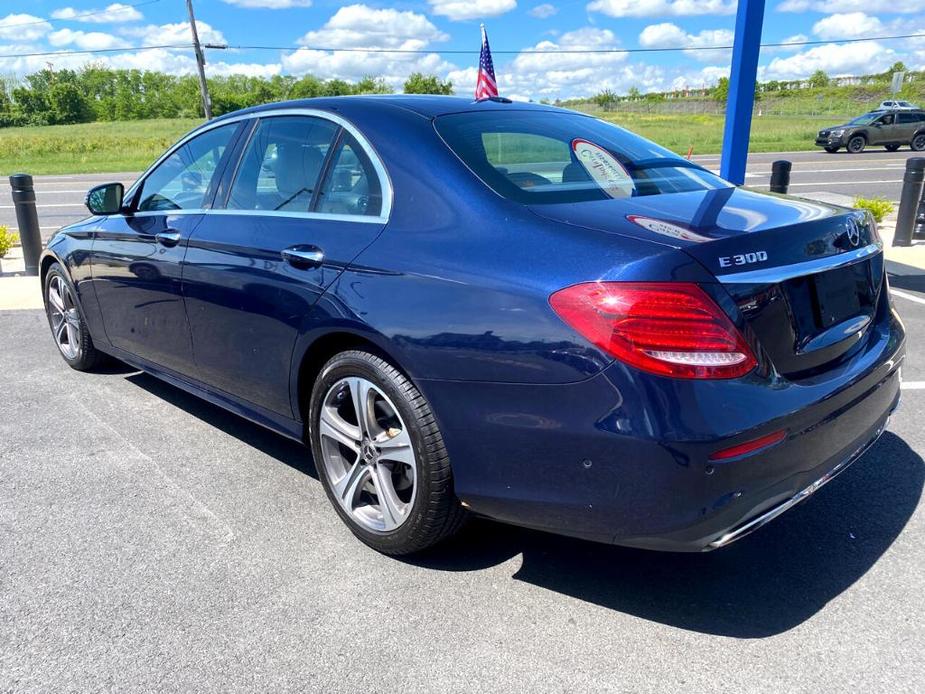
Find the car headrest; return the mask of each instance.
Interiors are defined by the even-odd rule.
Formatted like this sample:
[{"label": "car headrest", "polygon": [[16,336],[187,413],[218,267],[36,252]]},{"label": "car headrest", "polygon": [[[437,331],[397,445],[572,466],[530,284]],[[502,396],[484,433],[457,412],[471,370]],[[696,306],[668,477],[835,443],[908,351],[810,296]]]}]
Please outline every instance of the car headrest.
[{"label": "car headrest", "polygon": [[299,143],[286,143],[277,145],[277,155],[274,167],[277,189],[281,195],[291,196],[301,192],[311,192],[315,186],[323,163],[323,156],[317,148]]}]

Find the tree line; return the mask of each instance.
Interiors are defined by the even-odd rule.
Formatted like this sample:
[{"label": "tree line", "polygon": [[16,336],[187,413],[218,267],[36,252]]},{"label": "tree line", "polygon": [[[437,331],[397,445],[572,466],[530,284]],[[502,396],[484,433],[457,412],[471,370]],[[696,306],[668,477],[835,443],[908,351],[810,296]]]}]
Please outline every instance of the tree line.
[{"label": "tree line", "polygon": [[[116,69],[91,65],[79,70],[44,70],[28,75],[22,81],[0,80],[0,126],[51,125],[99,121],[134,120],[157,118],[190,118],[203,116],[198,84],[195,76],[177,76],[155,71]],[[214,116],[267,102],[301,98],[358,94],[384,94],[392,91],[382,79],[368,76],[354,83],[334,78],[326,80],[313,76],[276,75],[268,78],[237,75],[208,78]],[[403,93],[453,94],[453,84],[432,75],[414,73],[403,84]]]},{"label": "tree line", "polygon": [[[832,77],[822,70],[817,70],[807,78],[796,80],[773,80],[755,83],[755,100],[760,101],[764,95],[780,97],[813,95],[820,96],[852,96],[862,99],[889,97],[888,89],[894,72],[906,72],[902,90],[897,96],[901,98],[922,98],[925,85],[925,72],[910,72],[902,62],[895,62],[886,72],[854,77]],[[648,104],[657,104],[666,100],[693,97],[707,97],[724,104],[728,98],[730,82],[728,77],[720,77],[716,83],[710,87],[687,89],[676,89],[666,92],[651,92],[642,94],[636,86],[630,87],[625,95],[619,95],[614,90],[605,89],[589,98],[569,100],[561,103],[568,106],[576,106],[590,101],[603,111],[615,110],[621,102],[644,102]]]}]

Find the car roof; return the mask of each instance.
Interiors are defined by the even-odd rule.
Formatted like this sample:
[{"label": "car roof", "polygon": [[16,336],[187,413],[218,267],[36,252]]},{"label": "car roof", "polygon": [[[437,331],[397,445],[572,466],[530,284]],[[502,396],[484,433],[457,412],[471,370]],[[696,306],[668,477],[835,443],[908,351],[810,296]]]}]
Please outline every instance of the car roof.
[{"label": "car roof", "polygon": [[548,105],[502,99],[477,101],[463,97],[428,95],[356,95],[354,96],[320,97],[269,103],[248,108],[222,115],[214,120],[243,115],[265,113],[280,110],[299,108],[337,111],[345,107],[355,107],[360,106],[369,110],[399,108],[411,111],[427,118],[433,118],[451,113],[494,110],[525,110],[538,111],[575,112]]}]

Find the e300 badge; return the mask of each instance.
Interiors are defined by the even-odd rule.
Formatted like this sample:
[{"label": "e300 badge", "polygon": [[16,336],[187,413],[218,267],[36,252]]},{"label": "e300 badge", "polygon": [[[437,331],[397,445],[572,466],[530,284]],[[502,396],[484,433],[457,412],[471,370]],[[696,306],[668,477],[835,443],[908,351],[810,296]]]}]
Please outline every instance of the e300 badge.
[{"label": "e300 badge", "polygon": [[741,266],[768,261],[768,253],[765,251],[757,251],[748,253],[729,256],[724,256],[718,257],[720,267],[724,268],[736,266]]}]

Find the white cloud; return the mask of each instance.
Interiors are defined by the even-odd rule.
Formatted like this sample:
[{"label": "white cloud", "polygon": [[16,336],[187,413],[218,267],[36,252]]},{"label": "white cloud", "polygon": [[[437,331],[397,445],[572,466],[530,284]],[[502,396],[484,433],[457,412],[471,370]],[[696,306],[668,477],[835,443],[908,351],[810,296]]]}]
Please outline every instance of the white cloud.
[{"label": "white cloud", "polygon": [[848,39],[882,35],[884,27],[881,21],[876,17],[870,16],[862,12],[853,12],[830,15],[816,22],[812,28],[813,34],[825,40]]},{"label": "white cloud", "polygon": [[[151,25],[122,29],[121,33],[126,36],[137,37],[142,45],[192,45],[192,38],[189,22],[179,22],[161,25]],[[199,39],[203,43],[225,44],[227,42],[222,32],[216,29],[206,22],[197,19],[196,23]]]},{"label": "white cloud", "polygon": [[800,12],[813,11],[827,13],[869,12],[896,13],[915,13],[923,11],[921,0],[785,0],[776,7],[777,11],[786,12]]},{"label": "white cloud", "polygon": [[[703,48],[722,46],[731,46],[734,39],[734,32],[726,29],[704,30],[696,34],[687,33],[675,24],[667,22],[646,26],[639,36],[639,44],[644,48],[676,48],[680,47]],[[684,53],[698,60],[712,62],[729,59],[731,52],[727,50],[693,50]]]},{"label": "white cloud", "polygon": [[807,77],[817,70],[822,70],[831,76],[870,74],[883,71],[898,59],[895,52],[874,41],[849,44],[827,44],[813,47],[807,50],[785,58],[775,58],[765,67],[760,70],[760,79],[801,79]]},{"label": "white cloud", "polygon": [[808,36],[804,34],[795,34],[779,41],[775,41],[775,43],[786,44],[795,44],[791,45],[767,46],[761,48],[761,55],[764,57],[775,54],[791,53],[805,47],[799,44],[810,40]]},{"label": "white cloud", "polygon": [[454,21],[489,17],[501,15],[516,8],[517,4],[516,0],[428,0],[433,14],[445,16]]},{"label": "white cloud", "polygon": [[[117,68],[161,71],[170,74],[183,75],[194,74],[196,67],[195,61],[190,51],[179,52],[163,49],[120,53],[116,56],[105,55],[95,56],[91,59],[94,64]],[[268,77],[280,73],[282,68],[279,63],[265,64],[243,63],[209,62],[206,71],[211,75],[241,74]],[[48,56],[26,56],[28,57],[0,59],[0,73],[22,75],[28,74],[47,68]],[[87,55],[78,53],[63,53],[53,57],[54,69],[78,69],[87,65],[90,60]],[[39,47],[35,44],[0,47],[0,53],[9,54],[35,52]]]},{"label": "white cloud", "polygon": [[532,8],[529,12],[531,16],[542,19],[548,18],[554,15],[558,12],[558,8],[549,3],[543,3]]},{"label": "white cloud", "polygon": [[226,3],[244,8],[263,9],[286,9],[299,7],[300,8],[310,7],[312,4],[312,0],[222,0]]},{"label": "white cloud", "polygon": [[730,73],[730,68],[727,64],[726,66],[708,66],[696,71],[688,71],[672,79],[670,83],[670,89],[677,90],[704,88],[715,84],[722,77],[728,77]]},{"label": "white cloud", "polygon": [[325,79],[335,78],[354,81],[368,75],[380,77],[393,88],[398,88],[413,71],[441,75],[455,70],[456,66],[446,61],[436,53],[418,54],[394,54],[374,53],[363,51],[337,53],[302,48],[282,56],[282,67],[285,72],[297,74],[312,74]]},{"label": "white cloud", "polygon": [[299,41],[304,47],[282,56],[282,67],[287,72],[299,74],[311,73],[323,78],[337,78],[354,81],[368,75],[382,77],[392,88],[398,88],[412,71],[443,75],[457,68],[436,53],[409,54],[397,53],[384,53],[361,50],[346,52],[323,51],[317,48],[388,49],[425,51],[431,43],[444,41],[450,38],[435,26],[423,15],[412,12],[392,9],[376,9],[363,5],[351,5],[339,9],[320,29],[308,32]]},{"label": "white cloud", "polygon": [[406,50],[421,50],[434,41],[446,41],[449,37],[435,26],[423,15],[408,11],[400,11],[393,9],[376,9],[363,5],[350,5],[339,9],[325,24],[321,29],[307,32],[297,43],[306,47],[335,48],[396,48]]},{"label": "white cloud", "polygon": [[121,3],[114,3],[107,6],[104,10],[92,9],[77,9],[70,7],[59,8],[51,13],[51,17],[55,19],[70,20],[86,23],[105,23],[109,24],[143,20],[143,15],[134,7]]},{"label": "white cloud", "polygon": [[796,44],[808,41],[809,37],[804,34],[796,34],[784,39],[779,43],[786,44]]},{"label": "white cloud", "polygon": [[40,38],[53,29],[48,22],[39,17],[27,14],[10,14],[0,19],[0,39],[20,41],[31,41]]},{"label": "white cloud", "polygon": [[93,50],[119,48],[124,48],[130,45],[122,39],[107,33],[99,32],[87,32],[65,28],[49,34],[47,38],[50,44],[55,47],[59,47],[72,45],[81,50]]},{"label": "white cloud", "polygon": [[718,15],[734,14],[736,10],[736,0],[593,0],[586,7],[589,12],[600,12],[612,17],[648,17],[671,16]]},{"label": "white cloud", "polygon": [[[557,50],[587,48],[598,49],[619,48],[620,44],[611,30],[586,27],[561,35],[556,42],[543,40],[525,52],[521,52],[508,64],[495,68],[501,94],[529,95],[536,99],[547,98],[552,99],[591,95],[605,89],[623,91],[634,85],[645,91],[661,81],[663,73],[661,68],[639,64],[628,66],[626,53],[604,53],[582,54],[556,53]],[[472,74],[466,76],[470,88],[474,88],[474,67]],[[463,92],[463,81],[454,78],[454,84]]]},{"label": "white cloud", "polygon": [[[465,67],[467,68],[451,70],[446,77],[453,83],[455,93],[461,95],[474,95],[474,92],[478,76],[478,69],[474,66]],[[502,95],[510,98],[506,90],[501,93]],[[496,76],[499,72],[496,68]]]}]

